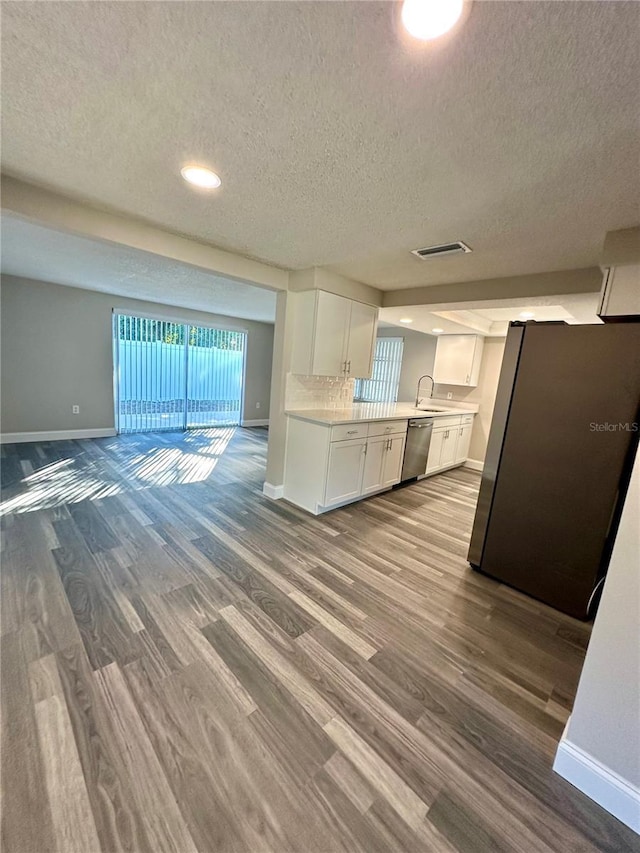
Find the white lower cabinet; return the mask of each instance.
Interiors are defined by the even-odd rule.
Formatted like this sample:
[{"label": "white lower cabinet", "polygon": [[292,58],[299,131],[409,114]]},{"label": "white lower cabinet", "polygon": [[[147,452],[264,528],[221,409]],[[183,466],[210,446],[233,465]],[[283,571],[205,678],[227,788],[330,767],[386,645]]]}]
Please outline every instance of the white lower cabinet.
[{"label": "white lower cabinet", "polygon": [[366,449],[362,488],[362,495],[370,494],[392,486],[400,482],[404,454],[405,440],[405,434],[398,434],[390,436],[380,436],[368,439]]},{"label": "white lower cabinet", "polygon": [[[404,419],[352,423],[332,426],[290,417],[288,427],[284,485],[283,492],[286,499],[316,515],[323,512],[390,488],[401,480],[408,421]],[[435,420],[425,475],[429,475],[465,462],[473,423],[473,416],[448,416]]]},{"label": "white lower cabinet", "polygon": [[441,463],[442,447],[446,430],[440,430],[434,429],[432,433],[427,462],[426,470],[426,474],[430,474],[433,473],[441,468]]},{"label": "white lower cabinet", "polygon": [[288,429],[285,469],[284,498],[316,514],[389,488],[400,481],[406,440],[407,420],[361,422],[333,426],[317,424],[290,417]]},{"label": "white lower cabinet", "polygon": [[382,486],[386,488],[396,484],[400,482],[403,462],[406,439],[405,435],[396,436],[389,437],[389,445],[384,458],[382,477]]},{"label": "white lower cabinet", "polygon": [[324,500],[326,506],[347,501],[360,495],[365,467],[367,439],[354,439],[334,442],[330,443],[329,459]]},{"label": "white lower cabinet", "polygon": [[451,427],[445,431],[442,443],[440,462],[440,467],[448,467],[455,464],[456,454],[456,449],[458,429],[457,427]]},{"label": "white lower cabinet", "polygon": [[388,436],[375,434],[378,430],[378,425],[369,423],[369,429],[374,433],[365,439],[339,440],[330,442],[328,473],[323,507],[328,508],[358,497],[363,497],[390,487],[400,482],[406,437],[407,421],[403,425],[403,432]]},{"label": "white lower cabinet", "polygon": [[434,424],[425,474],[430,475],[454,466],[462,464],[467,460],[473,426],[473,415],[458,416],[459,417],[436,420]]},{"label": "white lower cabinet", "polygon": [[461,464],[467,461],[473,426],[473,422],[461,426],[458,432],[455,460],[455,464]]},{"label": "white lower cabinet", "polygon": [[366,445],[364,470],[362,484],[362,494],[364,495],[379,491],[383,486],[383,471],[385,459],[387,453],[389,441],[387,437],[368,438]]}]

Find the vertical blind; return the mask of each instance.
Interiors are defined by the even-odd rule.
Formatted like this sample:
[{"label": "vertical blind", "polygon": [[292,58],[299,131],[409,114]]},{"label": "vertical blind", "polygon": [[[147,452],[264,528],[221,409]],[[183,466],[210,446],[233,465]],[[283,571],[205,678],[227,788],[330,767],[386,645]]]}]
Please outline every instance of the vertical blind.
[{"label": "vertical blind", "polygon": [[384,337],[377,339],[373,363],[373,370],[371,379],[359,379],[355,381],[354,400],[372,402],[397,402],[403,352],[403,337]]},{"label": "vertical blind", "polygon": [[239,424],[241,416],[246,333],[117,314],[114,318],[114,337],[116,365],[116,411],[118,432],[139,432],[163,429],[184,429],[189,427]]}]

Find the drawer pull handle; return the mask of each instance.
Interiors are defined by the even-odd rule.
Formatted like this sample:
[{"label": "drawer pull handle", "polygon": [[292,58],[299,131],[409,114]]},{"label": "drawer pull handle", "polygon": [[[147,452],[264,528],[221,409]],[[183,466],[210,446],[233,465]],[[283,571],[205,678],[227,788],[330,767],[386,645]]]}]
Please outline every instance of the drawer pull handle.
[{"label": "drawer pull handle", "polygon": [[357,434],[358,432],[358,430],[349,430],[348,432],[347,430],[347,435]]}]

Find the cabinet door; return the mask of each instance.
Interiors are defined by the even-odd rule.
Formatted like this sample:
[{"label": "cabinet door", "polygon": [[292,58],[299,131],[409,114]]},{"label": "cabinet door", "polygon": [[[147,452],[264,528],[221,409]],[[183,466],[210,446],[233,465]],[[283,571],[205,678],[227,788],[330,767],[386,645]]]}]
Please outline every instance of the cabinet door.
[{"label": "cabinet door", "polygon": [[432,473],[438,470],[441,466],[440,462],[442,453],[444,438],[446,434],[446,430],[433,430],[429,450],[426,469],[426,474]]},{"label": "cabinet door", "polygon": [[375,346],[378,309],[372,306],[353,301],[351,307],[348,336],[347,355],[348,374],[353,377],[360,378],[370,378],[372,374],[373,358]]},{"label": "cabinet door", "polygon": [[318,291],[317,296],[313,349],[311,365],[311,375],[328,376],[340,376],[345,374],[345,364],[347,360],[346,345],[348,337],[351,301],[343,297],[323,291]]},{"label": "cabinet door", "polygon": [[455,464],[456,457],[457,439],[460,427],[451,427],[445,431],[442,446],[442,450],[440,460],[440,467],[443,468]]},{"label": "cabinet door", "polygon": [[383,462],[382,487],[388,487],[400,482],[405,446],[405,436],[391,436],[385,444],[385,450]]},{"label": "cabinet door", "polygon": [[367,443],[364,466],[364,471],[362,485],[362,495],[380,490],[383,486],[383,471],[389,439],[384,437],[369,438]]},{"label": "cabinet door", "polygon": [[475,372],[474,367],[474,359],[476,354],[477,336],[473,335],[445,335],[438,338],[434,370],[434,378],[436,383],[443,384],[470,385],[472,377]]},{"label": "cabinet door", "polygon": [[365,459],[366,439],[356,439],[331,443],[330,447],[328,469],[324,505],[328,506],[357,497],[361,494],[362,476]]},{"label": "cabinet door", "polygon": [[457,430],[457,441],[455,459],[455,463],[462,463],[467,460],[473,426],[473,424],[469,424],[461,427]]},{"label": "cabinet door", "polygon": [[640,316],[640,264],[632,264],[623,266],[613,267],[609,269],[604,281],[600,307],[597,313],[602,317]]}]

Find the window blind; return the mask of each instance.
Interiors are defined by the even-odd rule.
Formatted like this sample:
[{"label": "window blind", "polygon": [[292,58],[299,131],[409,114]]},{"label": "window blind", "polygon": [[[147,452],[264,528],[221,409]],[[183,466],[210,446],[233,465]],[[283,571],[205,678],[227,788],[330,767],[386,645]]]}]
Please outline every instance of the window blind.
[{"label": "window blind", "polygon": [[401,372],[404,341],[402,337],[382,337],[377,339],[373,363],[373,370],[371,379],[357,379],[355,383],[354,396],[354,401],[379,402],[396,402]]}]

